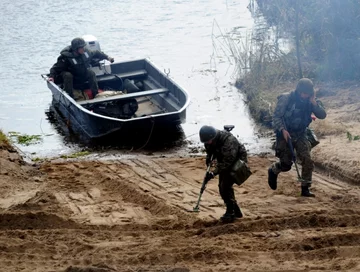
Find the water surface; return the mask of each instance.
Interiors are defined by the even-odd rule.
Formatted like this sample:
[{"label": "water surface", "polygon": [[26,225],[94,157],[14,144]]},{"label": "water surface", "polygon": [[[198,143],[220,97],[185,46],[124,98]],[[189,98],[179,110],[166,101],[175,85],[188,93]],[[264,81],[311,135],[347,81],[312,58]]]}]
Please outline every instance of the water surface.
[{"label": "water surface", "polygon": [[249,115],[241,93],[233,85],[235,80],[234,63],[227,49],[225,35],[236,31],[244,36],[253,26],[253,20],[247,8],[248,1],[231,0],[227,1],[211,0],[186,1],[175,0],[131,1],[127,0],[121,1],[110,0],[103,3],[96,1],[70,1],[20,0],[16,1],[2,0],[0,4],[0,16],[2,23],[0,30],[2,41],[0,45],[2,64],[0,68],[0,127],[6,133],[12,131],[28,134],[43,134],[43,143],[29,146],[18,146],[26,154],[33,153],[39,157],[51,156],[73,152],[79,147],[68,142],[47,119],[45,112],[51,104],[51,94],[40,75],[48,72],[62,49],[69,44],[72,38],[88,34],[94,35],[99,40],[102,50],[119,61],[147,57],[160,68],[170,72],[170,77],[187,90],[191,98],[191,102],[187,110],[187,121],[182,126],[185,135],[192,145],[199,145],[198,131],[202,125],[209,124],[219,128],[226,124],[235,124],[234,134],[246,145],[250,152],[259,152],[268,146],[268,141],[257,136],[255,126]]}]

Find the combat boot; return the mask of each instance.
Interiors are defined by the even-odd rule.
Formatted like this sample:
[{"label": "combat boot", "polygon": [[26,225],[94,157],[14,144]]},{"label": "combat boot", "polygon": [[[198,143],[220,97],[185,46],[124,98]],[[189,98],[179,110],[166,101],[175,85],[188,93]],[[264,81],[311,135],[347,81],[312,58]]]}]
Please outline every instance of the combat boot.
[{"label": "combat boot", "polygon": [[225,205],[227,206],[226,211],[224,215],[220,218],[221,221],[225,223],[229,223],[234,222],[235,218],[234,208],[234,204],[233,203],[229,203]]},{"label": "combat boot", "polygon": [[243,215],[239,206],[236,202],[234,205],[234,217],[237,218],[242,218],[243,216]]},{"label": "combat boot", "polygon": [[268,182],[269,186],[272,190],[276,190],[277,188],[277,179],[278,175],[274,173],[271,167],[268,170]]},{"label": "combat boot", "polygon": [[315,197],[315,194],[311,193],[309,189],[309,186],[301,186],[301,196],[306,197]]}]

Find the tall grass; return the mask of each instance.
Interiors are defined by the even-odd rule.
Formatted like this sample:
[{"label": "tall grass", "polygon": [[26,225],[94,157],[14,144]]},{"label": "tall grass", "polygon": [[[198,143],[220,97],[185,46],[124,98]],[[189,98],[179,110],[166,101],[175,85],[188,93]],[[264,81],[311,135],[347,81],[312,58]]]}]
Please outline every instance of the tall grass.
[{"label": "tall grass", "polygon": [[228,33],[224,33],[219,30],[219,26],[214,21],[213,30],[213,46],[214,50],[213,57],[221,54],[226,56],[229,62],[234,65],[233,75],[236,80],[236,86],[245,94],[250,113],[256,121],[265,125],[270,126],[274,101],[274,97],[268,96],[267,91],[285,81],[292,81],[297,79],[297,68],[295,55],[281,50],[277,41],[267,36],[265,32],[260,34],[247,31],[244,33],[239,33],[235,30]]},{"label": "tall grass", "polygon": [[10,143],[9,139],[7,137],[0,128],[0,145],[9,145]]},{"label": "tall grass", "polygon": [[[289,43],[282,47],[278,33],[274,33],[274,29],[265,27],[250,31],[242,32],[235,29],[227,33],[223,33],[216,22],[214,20],[212,37],[213,43],[213,58],[221,55],[226,57],[229,63],[234,64],[233,76],[236,80],[236,86],[242,91],[245,96],[250,113],[256,122],[266,126],[271,127],[272,115],[276,102],[277,95],[285,90],[276,90],[277,87],[291,84],[291,89],[285,91],[290,91],[295,83],[299,79],[298,66],[296,52],[293,46]],[[307,62],[303,64],[303,76],[311,78],[314,68],[313,64]]]},{"label": "tall grass", "polygon": [[316,122],[318,121],[313,122],[311,126],[318,137],[322,137],[328,135],[338,135],[346,132],[346,126],[341,123],[338,123],[331,121],[324,119],[326,120],[321,120],[321,122]]}]

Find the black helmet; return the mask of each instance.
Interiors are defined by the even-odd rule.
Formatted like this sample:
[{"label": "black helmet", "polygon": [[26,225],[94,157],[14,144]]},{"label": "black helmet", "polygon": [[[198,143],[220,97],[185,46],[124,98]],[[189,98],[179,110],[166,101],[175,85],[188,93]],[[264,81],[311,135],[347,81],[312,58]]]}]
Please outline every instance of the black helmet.
[{"label": "black helmet", "polygon": [[71,47],[73,51],[76,51],[78,48],[85,47],[86,43],[84,39],[82,38],[81,38],[77,37],[79,38],[74,38],[71,42]]},{"label": "black helmet", "polygon": [[303,78],[299,80],[296,88],[296,92],[300,94],[301,93],[305,93],[311,96],[315,95],[314,94],[314,87],[313,83],[310,79],[306,78]]},{"label": "black helmet", "polygon": [[204,125],[206,126],[202,126],[199,132],[200,140],[203,143],[205,143],[209,141],[214,139],[215,138],[217,134],[217,130],[213,127],[212,126],[208,126]]}]

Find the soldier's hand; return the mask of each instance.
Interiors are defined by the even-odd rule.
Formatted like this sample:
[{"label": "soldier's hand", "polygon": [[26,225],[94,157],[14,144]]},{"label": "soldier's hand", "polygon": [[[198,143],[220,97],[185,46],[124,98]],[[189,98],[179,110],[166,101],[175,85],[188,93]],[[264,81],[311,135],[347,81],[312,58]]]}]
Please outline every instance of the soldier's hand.
[{"label": "soldier's hand", "polygon": [[205,176],[205,181],[206,183],[212,179],[213,179],[215,175],[214,176],[213,172],[207,172]]},{"label": "soldier's hand", "polygon": [[316,98],[315,100],[315,95],[314,95],[310,98],[310,102],[315,106],[317,105]]},{"label": "soldier's hand", "polygon": [[283,129],[282,132],[282,134],[283,136],[286,141],[287,143],[289,138],[290,140],[291,138],[289,132],[287,130]]},{"label": "soldier's hand", "polygon": [[108,57],[108,62],[109,60],[112,64],[114,62],[114,58],[110,57]]},{"label": "soldier's hand", "polygon": [[53,77],[49,77],[47,80],[50,82],[54,82],[54,78]]}]

